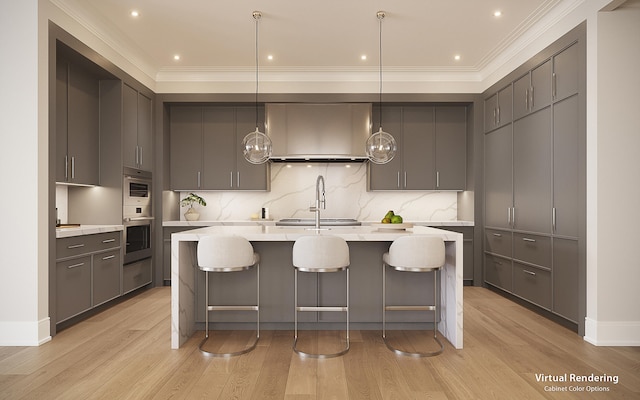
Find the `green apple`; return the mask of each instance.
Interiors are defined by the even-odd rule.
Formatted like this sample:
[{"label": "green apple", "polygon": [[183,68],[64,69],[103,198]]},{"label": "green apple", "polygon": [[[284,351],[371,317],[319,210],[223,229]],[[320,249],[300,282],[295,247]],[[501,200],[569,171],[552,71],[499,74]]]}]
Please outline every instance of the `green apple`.
[{"label": "green apple", "polygon": [[389,210],[386,214],[384,218],[388,218],[390,219],[394,216],[394,212],[393,210]]},{"label": "green apple", "polygon": [[391,223],[398,224],[403,222],[403,218],[399,215],[393,215],[391,219]]}]

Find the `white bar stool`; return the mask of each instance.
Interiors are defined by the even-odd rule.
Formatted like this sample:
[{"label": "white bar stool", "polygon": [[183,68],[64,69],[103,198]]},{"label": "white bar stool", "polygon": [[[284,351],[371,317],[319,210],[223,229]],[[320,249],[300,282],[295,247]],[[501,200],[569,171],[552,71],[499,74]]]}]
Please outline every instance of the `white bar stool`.
[{"label": "white bar stool", "polygon": [[[260,289],[259,266],[259,255],[253,251],[253,247],[245,238],[238,236],[224,236],[215,235],[202,237],[199,242],[197,248],[197,257],[199,269],[205,272],[205,301],[206,305],[205,320],[205,338],[200,342],[199,349],[204,353],[218,357],[229,357],[247,353],[255,348],[260,336],[260,318],[259,309]],[[256,336],[255,341],[244,349],[228,353],[212,353],[202,348],[209,338],[209,311],[256,311],[257,315]],[[209,273],[223,273],[244,271],[252,268],[256,267],[257,286],[256,291],[256,305],[237,305],[233,306],[209,305]]]},{"label": "white bar stool", "polygon": [[[415,357],[425,357],[434,356],[442,353],[445,348],[437,336],[438,305],[438,273],[445,264],[445,247],[443,238],[427,236],[402,236],[395,240],[391,245],[388,252],[383,255],[383,341],[390,350],[397,354]],[[438,350],[431,352],[408,352],[397,349],[388,343],[386,337],[386,311],[434,311],[434,320],[433,337],[439,346]],[[434,272],[434,294],[433,305],[400,305],[388,306],[386,302],[386,275],[387,265],[397,271],[408,272]]]},{"label": "white bar stool", "polygon": [[[293,247],[293,264],[295,271],[294,298],[295,305],[294,322],[294,339],[293,348],[295,352],[303,356],[314,358],[331,358],[340,356],[348,352],[350,347],[349,332],[349,266],[350,262],[349,253],[349,248],[345,240],[336,236],[324,235],[302,236],[296,240]],[[346,346],[339,352],[327,354],[320,354],[304,352],[297,348],[298,334],[298,312],[346,312]],[[298,272],[310,272],[323,273],[343,271],[346,273],[346,305],[337,307],[325,306],[302,307],[298,305]]]}]

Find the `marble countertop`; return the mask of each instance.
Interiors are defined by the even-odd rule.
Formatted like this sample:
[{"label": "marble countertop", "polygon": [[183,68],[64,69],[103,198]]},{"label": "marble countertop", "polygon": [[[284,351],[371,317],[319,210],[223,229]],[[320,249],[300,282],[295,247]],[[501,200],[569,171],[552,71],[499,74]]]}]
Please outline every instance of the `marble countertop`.
[{"label": "marble countertop", "polygon": [[417,226],[407,229],[380,229],[370,226],[338,227],[324,228],[318,231],[301,227],[266,226],[262,225],[252,226],[210,226],[172,234],[172,240],[185,241],[198,241],[201,237],[209,235],[236,235],[244,237],[250,241],[294,241],[301,236],[317,234],[324,235],[333,235],[341,237],[347,241],[392,241],[401,236],[414,234],[435,235],[442,237],[446,241],[455,241],[462,238],[462,234],[424,226]]},{"label": "marble countertop", "polygon": [[[276,222],[275,220],[238,220],[204,221],[197,221],[175,220],[173,221],[163,221],[163,227],[178,227],[191,226],[196,227],[219,226],[253,226],[257,225],[274,226]],[[440,226],[474,226],[474,221],[469,221],[457,220],[455,221],[407,221],[419,226],[431,226],[435,227]],[[368,226],[375,223],[379,223],[379,221],[362,221],[362,226]]]},{"label": "marble countertop", "polygon": [[74,227],[56,228],[56,238],[61,238],[78,236],[109,232],[118,231],[124,231],[124,225],[81,225],[78,227]]}]

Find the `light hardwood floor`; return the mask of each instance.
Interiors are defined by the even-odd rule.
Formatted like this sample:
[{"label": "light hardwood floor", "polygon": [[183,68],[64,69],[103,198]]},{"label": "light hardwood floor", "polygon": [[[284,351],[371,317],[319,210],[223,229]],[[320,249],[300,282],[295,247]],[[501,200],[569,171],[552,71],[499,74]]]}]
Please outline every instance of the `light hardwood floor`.
[{"label": "light hardwood floor", "polygon": [[[379,331],[353,331],[351,337],[351,351],[343,357],[323,360],[301,358],[291,350],[292,331],[265,331],[254,352],[228,359],[204,356],[197,347],[204,333],[200,332],[178,350],[170,350],[170,288],[152,289],[59,333],[52,341],[39,347],[0,347],[0,398],[5,399],[286,399],[574,399],[640,399],[640,347],[593,347],[574,333],[486,289],[464,287],[464,350],[455,350],[447,341],[445,352],[437,357],[417,359],[394,355],[383,345]],[[546,383],[537,381],[536,374],[560,376],[565,374],[618,376],[618,383]],[[251,340],[251,332],[215,332],[216,340],[241,345]],[[410,347],[415,339],[414,332],[393,332],[396,342]],[[545,392],[547,386],[577,388],[580,392]],[[307,334],[301,345],[315,346]],[[592,387],[605,388],[608,392],[587,392]],[[320,333],[319,338],[331,337],[335,340],[339,336]]]}]

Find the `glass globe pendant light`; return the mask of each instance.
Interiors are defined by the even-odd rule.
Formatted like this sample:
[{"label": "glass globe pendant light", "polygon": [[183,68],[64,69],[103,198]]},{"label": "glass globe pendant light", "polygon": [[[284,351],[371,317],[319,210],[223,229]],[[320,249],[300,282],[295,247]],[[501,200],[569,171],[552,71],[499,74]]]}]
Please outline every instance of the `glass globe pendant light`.
[{"label": "glass globe pendant light", "polygon": [[394,157],[397,149],[397,145],[393,136],[383,130],[382,125],[382,21],[386,14],[382,11],[377,11],[377,17],[379,21],[379,34],[380,38],[379,53],[380,53],[379,60],[380,65],[379,70],[380,77],[379,82],[379,131],[371,135],[366,142],[366,153],[369,160],[376,164],[385,164],[391,161]]},{"label": "glass globe pendant light", "polygon": [[255,103],[256,128],[254,132],[248,133],[244,138],[242,143],[244,159],[253,164],[262,164],[267,162],[272,153],[272,140],[264,133],[259,131],[258,122],[258,82],[259,84],[258,73],[258,22],[262,15],[260,11],[254,11],[252,14],[255,21],[255,44],[256,80]]}]

